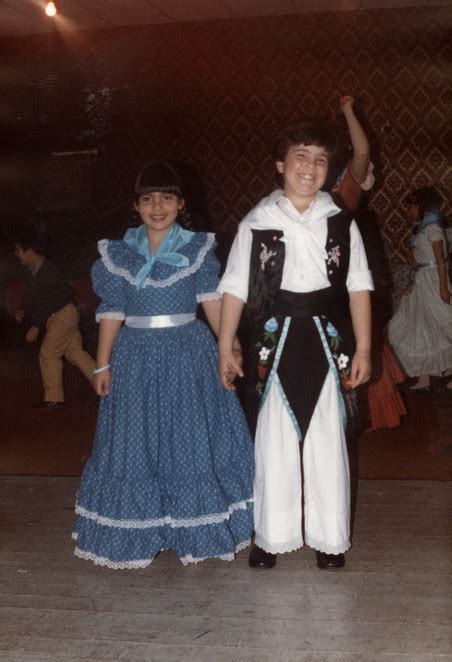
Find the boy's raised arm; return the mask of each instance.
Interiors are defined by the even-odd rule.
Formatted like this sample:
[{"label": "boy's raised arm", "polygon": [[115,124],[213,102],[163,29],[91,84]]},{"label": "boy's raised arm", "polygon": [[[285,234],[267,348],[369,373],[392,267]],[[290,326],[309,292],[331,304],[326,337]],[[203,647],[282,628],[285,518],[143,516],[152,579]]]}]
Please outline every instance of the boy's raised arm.
[{"label": "boy's raised arm", "polygon": [[370,159],[370,149],[369,142],[365,133],[357,119],[353,109],[354,100],[352,96],[347,95],[341,97],[340,102],[342,112],[346,120],[353,149],[353,155],[351,169],[354,177],[358,183],[362,184],[366,179],[368,171]]}]

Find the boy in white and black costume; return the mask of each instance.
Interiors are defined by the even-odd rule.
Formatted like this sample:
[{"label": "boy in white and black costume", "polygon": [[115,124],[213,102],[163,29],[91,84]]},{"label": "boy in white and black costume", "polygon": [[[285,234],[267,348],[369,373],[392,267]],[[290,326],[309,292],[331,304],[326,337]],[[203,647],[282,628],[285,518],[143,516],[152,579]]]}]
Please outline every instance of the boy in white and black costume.
[{"label": "boy in white and black costume", "polygon": [[370,291],[373,286],[359,230],[349,214],[339,210],[328,193],[321,191],[327,175],[330,154],[334,148],[334,136],[325,121],[307,123],[288,129],[274,145],[274,159],[283,190],[275,191],[256,206],[240,224],[219,289],[224,294],[219,342],[221,380],[226,387],[233,388],[231,375],[243,375],[242,370],[232,351],[232,343],[243,308],[246,302],[254,337],[256,375],[250,375],[260,400],[255,439],[256,471],[254,489],[255,542],[249,561],[251,566],[273,567],[277,553],[294,551],[305,543],[316,549],[319,568],[343,567],[345,551],[350,547],[350,483],[345,431],[357,412],[355,388],[370,378]]}]

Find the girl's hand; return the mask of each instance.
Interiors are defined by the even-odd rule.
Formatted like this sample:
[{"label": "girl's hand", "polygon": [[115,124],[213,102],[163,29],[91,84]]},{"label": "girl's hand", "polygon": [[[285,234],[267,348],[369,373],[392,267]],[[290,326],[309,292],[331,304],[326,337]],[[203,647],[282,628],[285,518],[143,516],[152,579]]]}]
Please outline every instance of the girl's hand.
[{"label": "girl's hand", "polygon": [[352,359],[351,370],[348,382],[350,388],[355,388],[360,385],[365,383],[370,379],[371,373],[371,361],[369,352],[359,352],[357,351]]},{"label": "girl's hand", "polygon": [[38,337],[39,333],[39,328],[34,326],[31,326],[28,330],[26,336],[26,340],[28,343],[32,343],[36,341]]},{"label": "girl's hand", "polygon": [[242,363],[241,351],[239,356],[238,354],[239,350],[236,349],[229,352],[220,351],[219,356],[219,366],[220,380],[223,386],[228,390],[235,390],[234,381],[237,376],[243,377],[244,375],[241,365]]},{"label": "girl's hand", "polygon": [[21,309],[17,309],[15,313],[15,319],[17,322],[21,322],[23,320],[24,316],[24,311]]},{"label": "girl's hand", "polygon": [[440,287],[440,296],[443,302],[447,304],[451,304],[450,303],[451,294],[447,287]]},{"label": "girl's hand", "polygon": [[105,396],[109,395],[110,384],[111,378],[111,374],[109,369],[108,369],[100,373],[95,374],[93,378],[93,384],[96,394],[100,396]]}]

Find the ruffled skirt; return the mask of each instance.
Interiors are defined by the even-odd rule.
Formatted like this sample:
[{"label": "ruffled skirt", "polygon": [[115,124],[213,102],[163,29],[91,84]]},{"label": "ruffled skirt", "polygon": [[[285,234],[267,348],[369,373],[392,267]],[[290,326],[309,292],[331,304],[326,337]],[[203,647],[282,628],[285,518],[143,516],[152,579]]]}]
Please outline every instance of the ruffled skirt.
[{"label": "ruffled skirt", "polygon": [[73,535],[77,542],[75,555],[112,568],[140,568],[148,566],[160,551],[174,549],[184,565],[211,557],[232,560],[236,552],[249,544],[253,527],[253,452],[251,440],[242,410],[234,393],[226,391],[219,383],[216,347],[210,332],[203,323],[196,321],[181,327],[150,330],[122,328],[116,342],[111,362],[112,381],[109,395],[101,399],[93,450],[82,476],[76,503],[77,518]]}]

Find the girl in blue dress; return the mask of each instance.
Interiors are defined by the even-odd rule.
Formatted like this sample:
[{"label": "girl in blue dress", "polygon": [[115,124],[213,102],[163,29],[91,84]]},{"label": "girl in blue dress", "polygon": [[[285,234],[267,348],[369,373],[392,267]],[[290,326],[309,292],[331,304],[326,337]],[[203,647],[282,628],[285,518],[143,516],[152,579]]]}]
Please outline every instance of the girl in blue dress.
[{"label": "girl in blue dress", "polygon": [[127,231],[122,241],[100,241],[99,246],[101,257],[92,268],[93,287],[101,300],[96,316],[100,326],[95,388],[101,398],[93,449],[82,476],[76,503],[77,518],[73,535],[76,542],[75,555],[112,568],[143,568],[150,564],[160,551],[174,549],[184,565],[210,558],[233,559],[236,552],[249,545],[253,527],[253,451],[247,425],[236,395],[220,385],[216,345],[210,329],[194,315],[200,302],[213,331],[218,333],[221,297],[217,292],[219,265],[213,251],[215,246],[213,234],[184,230],[179,223],[184,204],[178,175],[166,162],[146,165],[135,186],[135,208],[144,224]]}]

